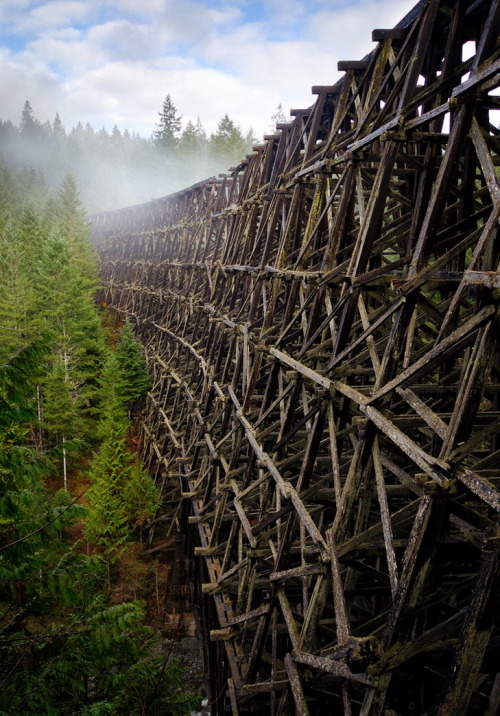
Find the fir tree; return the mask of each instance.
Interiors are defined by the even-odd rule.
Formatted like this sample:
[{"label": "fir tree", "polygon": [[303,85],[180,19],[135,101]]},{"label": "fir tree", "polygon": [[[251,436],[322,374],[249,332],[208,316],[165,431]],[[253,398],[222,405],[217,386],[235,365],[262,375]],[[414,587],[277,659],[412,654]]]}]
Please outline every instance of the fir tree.
[{"label": "fir tree", "polygon": [[2,338],[0,342],[0,365],[6,363],[10,359],[32,343],[39,333],[37,310],[37,298],[27,254],[21,242],[12,240],[12,233],[8,226],[0,238],[0,323],[2,334]]},{"label": "fir tree", "polygon": [[210,150],[213,156],[219,161],[223,163],[226,169],[231,165],[239,163],[244,157],[248,150],[248,146],[240,129],[226,113],[221,119],[218,124],[216,133],[211,135]]},{"label": "fir tree", "polygon": [[135,338],[129,321],[127,320],[121,328],[117,345],[116,355],[116,359],[120,373],[123,375],[124,379],[120,388],[120,395],[124,405],[130,410],[139,400],[145,396],[150,386],[150,380],[143,351],[140,344]]},{"label": "fir tree", "polygon": [[177,136],[181,129],[181,122],[182,116],[177,116],[177,110],[169,93],[164,100],[161,112],[157,112],[160,120],[157,124],[158,129],[153,132],[155,144],[165,150],[170,151],[174,149],[178,142]]},{"label": "fir tree", "polygon": [[28,716],[78,714],[82,716],[117,716],[121,714],[168,714],[172,716],[188,716],[199,700],[192,691],[187,691],[184,671],[177,659],[169,659],[167,663],[162,655],[158,655],[159,639],[146,624],[145,606],[137,602],[107,605],[101,600],[68,623],[66,629],[69,633],[67,637],[59,636],[56,630],[40,642],[34,642],[30,651],[30,661],[20,668],[0,695],[0,713]]},{"label": "fir tree", "polygon": [[34,138],[39,134],[40,124],[34,115],[33,109],[29,101],[27,99],[24,105],[21,116],[20,129],[21,135],[28,138]]},{"label": "fir tree", "polygon": [[184,156],[193,158],[201,153],[206,148],[207,140],[206,134],[199,118],[198,117],[196,125],[189,119],[181,135],[179,145],[179,150]]},{"label": "fir tree", "polygon": [[52,124],[52,131],[55,137],[61,138],[66,136],[66,133],[58,112],[56,114]]},{"label": "fir tree", "polygon": [[[101,445],[92,462],[89,475],[92,485],[88,494],[89,511],[86,527],[86,535],[90,541],[103,547],[107,556],[112,560],[118,557],[131,536],[131,531],[143,525],[153,517],[158,507],[158,491],[151,478],[128,448],[127,443],[130,427],[125,408],[126,402],[128,377],[122,369],[117,354],[110,352],[103,371],[102,384],[102,417],[99,433],[102,439]],[[137,387],[131,394],[137,396]]]},{"label": "fir tree", "polygon": [[129,450],[127,444],[129,425],[123,413],[119,419],[115,411],[113,419],[107,419],[102,426],[105,436],[91,466],[89,476],[92,484],[88,494],[89,511],[85,526],[85,534],[90,541],[101,546],[109,559],[113,561],[120,555],[123,549],[130,540],[132,531],[152,519],[158,507],[158,492],[152,480]]},{"label": "fir tree", "polygon": [[271,124],[270,131],[275,132],[277,124],[286,123],[287,120],[281,102],[277,107],[275,112],[271,117]]},{"label": "fir tree", "polygon": [[[77,541],[69,544],[66,529],[86,512],[64,491],[53,493],[46,488],[46,479],[54,473],[54,445],[59,450],[76,437],[92,435],[103,351],[100,323],[81,269],[56,222],[47,222],[47,211],[40,212],[41,194],[34,203],[32,192],[38,185],[38,173],[27,171],[17,176],[0,171],[0,196],[6,196],[0,226],[0,322],[3,330],[0,345],[0,602],[3,608],[0,623],[0,714],[22,714],[26,716],[74,714],[190,713],[190,705],[181,668],[173,661],[166,665],[151,653],[155,644],[144,622],[144,610],[136,603],[108,605],[109,566],[100,555],[83,555]],[[112,551],[111,540],[127,536],[151,517],[158,503],[155,486],[128,448],[128,424],[121,390],[113,388],[111,376],[123,376],[114,354],[107,367],[107,403],[103,406],[104,440],[95,462],[96,474],[114,473],[104,498],[110,501],[100,505],[102,515],[115,506],[120,519],[116,525],[103,524],[103,545]],[[40,447],[35,434],[42,419],[51,442]],[[21,208],[19,197],[32,197]],[[41,393],[45,415],[40,414]]]},{"label": "fir tree", "polygon": [[71,258],[80,272],[89,289],[94,289],[97,284],[97,259],[89,241],[90,231],[89,225],[85,221],[86,213],[81,203],[75,179],[72,175],[67,175],[59,188],[56,210],[57,224],[61,235],[69,246]]},{"label": "fir tree", "polygon": [[67,450],[93,439],[94,423],[92,416],[97,402],[98,386],[97,376],[102,362],[104,351],[102,329],[94,306],[88,293],[88,282],[82,279],[79,268],[72,260],[68,245],[57,237],[48,241],[48,247],[41,270],[44,277],[41,287],[40,314],[52,339],[52,349],[50,358],[40,379],[43,397],[43,424],[52,446],[60,447],[64,478],[67,470]]}]

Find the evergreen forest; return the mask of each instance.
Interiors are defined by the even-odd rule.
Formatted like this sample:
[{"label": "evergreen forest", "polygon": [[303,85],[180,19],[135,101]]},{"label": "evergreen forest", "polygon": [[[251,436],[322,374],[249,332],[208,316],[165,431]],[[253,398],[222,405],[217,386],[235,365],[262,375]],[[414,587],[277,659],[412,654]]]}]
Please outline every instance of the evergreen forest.
[{"label": "evergreen forest", "polygon": [[256,142],[252,129],[242,131],[226,113],[219,121],[215,132],[207,134],[199,118],[195,122],[188,120],[184,122],[171,97],[167,94],[149,138],[145,138],[127,130],[120,131],[115,125],[110,133],[104,127],[97,130],[87,123],[84,127],[81,122],[68,131],[57,113],[53,120],[40,121],[28,99],[21,110],[19,124],[0,119],[0,156],[14,172],[31,167],[44,174],[52,189],[56,189],[68,173],[73,175],[78,185],[82,201],[90,214],[148,201],[185,188],[199,181],[223,172],[240,163]]},{"label": "evergreen forest", "polygon": [[[141,465],[135,447],[133,421],[150,386],[145,359],[129,322],[115,323],[94,300],[98,283],[96,259],[89,243],[89,231],[75,178],[71,174],[64,176],[55,192],[36,169],[14,171],[5,161],[0,164],[0,590],[0,715],[38,716],[124,714],[186,714],[200,699],[189,691],[182,665],[163,648],[162,634],[151,626],[147,599],[124,599],[118,587],[123,559],[142,539],[159,506],[159,491]],[[31,129],[50,137],[45,150],[60,154],[60,171],[66,160],[63,153],[82,142],[82,154],[96,152],[100,141],[114,151],[158,151],[137,138],[119,139],[78,130],[67,137],[62,128],[35,125]],[[2,126],[2,132],[25,132],[27,122],[21,130]]]}]

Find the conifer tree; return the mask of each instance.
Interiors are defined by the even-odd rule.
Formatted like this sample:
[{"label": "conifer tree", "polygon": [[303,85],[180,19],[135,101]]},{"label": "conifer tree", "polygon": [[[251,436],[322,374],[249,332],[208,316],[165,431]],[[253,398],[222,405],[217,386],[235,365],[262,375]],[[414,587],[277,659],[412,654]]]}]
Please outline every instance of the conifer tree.
[{"label": "conifer tree", "polygon": [[119,338],[117,345],[116,358],[120,373],[123,377],[122,384],[120,388],[120,396],[123,403],[130,411],[138,401],[145,396],[150,386],[150,381],[146,363],[140,343],[136,339],[133,333],[130,321],[126,320],[120,331]]},{"label": "conifer tree", "polygon": [[42,269],[44,280],[41,286],[40,311],[45,327],[52,339],[52,352],[40,380],[43,396],[43,425],[54,448],[60,446],[64,481],[67,474],[67,451],[93,439],[94,425],[92,418],[97,402],[98,384],[97,375],[101,366],[104,352],[102,329],[94,306],[88,294],[88,283],[82,278],[78,267],[72,262],[68,245],[60,239],[53,236],[47,243],[47,250]]},{"label": "conifer tree", "polygon": [[[15,234],[17,243],[22,247],[29,262],[34,268],[38,265],[45,250],[45,243],[48,232],[48,225],[42,216],[40,207],[37,207],[35,201],[26,202],[18,219]],[[38,199],[39,203],[43,205],[46,203],[40,196]]]},{"label": "conifer tree", "polygon": [[2,334],[0,344],[0,365],[5,363],[19,352],[32,343],[39,333],[37,326],[36,299],[36,293],[29,268],[28,255],[20,242],[12,240],[13,231],[8,224],[0,236],[0,325]]},{"label": "conifer tree", "polygon": [[276,129],[277,124],[282,123],[286,123],[287,119],[282,105],[283,104],[279,103],[275,111],[271,116],[271,120],[270,131],[274,133]]},{"label": "conifer tree", "polygon": [[46,375],[42,380],[44,403],[43,401],[42,424],[49,434],[55,447],[60,448],[62,469],[63,485],[64,490],[67,490],[68,465],[68,449],[77,448],[79,439],[86,435],[86,422],[82,402],[75,393],[71,380],[68,353],[67,348],[63,347],[53,355]]},{"label": "conifer tree", "polygon": [[184,156],[193,158],[205,149],[207,143],[207,139],[205,131],[198,116],[196,124],[189,119],[180,137],[179,146],[180,153]]},{"label": "conifer tree", "polygon": [[56,111],[56,114],[52,124],[52,131],[54,135],[59,138],[65,137],[66,133],[59,115]]},{"label": "conifer tree", "polygon": [[157,112],[160,120],[157,124],[158,129],[153,132],[155,144],[165,150],[170,151],[174,149],[178,142],[177,136],[181,129],[181,122],[182,116],[177,116],[177,110],[173,102],[170,94],[167,94],[163,104],[161,112]]},{"label": "conifer tree", "polygon": [[158,507],[158,491],[151,478],[128,448],[127,443],[130,426],[126,413],[125,404],[127,377],[121,368],[117,354],[110,352],[103,371],[102,386],[102,420],[99,430],[102,440],[100,447],[92,462],[89,475],[92,485],[88,493],[89,511],[85,529],[86,535],[91,542],[101,545],[110,560],[116,559],[130,539],[132,531],[152,519]]},{"label": "conifer tree", "polygon": [[89,241],[90,231],[89,225],[85,221],[86,212],[82,206],[75,179],[70,173],[64,179],[59,189],[56,207],[57,226],[61,235],[68,244],[72,261],[79,270],[89,289],[95,289],[97,282],[97,259]]},{"label": "conifer tree", "polygon": [[[35,387],[31,379],[49,349],[48,342],[41,340],[26,346],[6,363],[0,366],[0,546],[4,548],[0,552],[0,601],[13,602],[19,610],[18,622],[22,622],[31,600],[43,590],[41,574],[53,560],[56,564],[60,560],[56,549],[60,543],[58,531],[63,523],[58,517],[62,510],[57,495],[52,498],[44,487],[44,479],[49,471],[49,462],[37,449],[33,442],[33,425],[36,418],[36,398]],[[0,623],[0,645],[2,630],[6,625]],[[46,524],[46,529],[36,532]]]},{"label": "conifer tree", "polygon": [[36,119],[30,102],[26,99],[22,112],[20,126],[20,130],[21,134],[28,138],[34,138],[39,134],[40,124]]},{"label": "conifer tree", "polygon": [[[17,194],[16,178],[5,162],[0,160],[0,233],[11,219],[12,210],[16,202]],[[0,142],[3,138],[2,129],[0,126]]]},{"label": "conifer tree", "polygon": [[88,494],[88,513],[85,525],[85,534],[90,541],[103,547],[107,556],[112,561],[119,557],[122,550],[130,539],[131,534],[123,504],[123,489],[126,483],[130,469],[131,458],[126,446],[127,426],[123,415],[121,421],[109,420],[103,424],[106,434],[92,463],[89,475],[92,484]]},{"label": "conifer tree", "polygon": [[210,142],[210,150],[213,156],[219,161],[223,163],[226,169],[231,165],[238,163],[242,160],[248,150],[246,141],[240,129],[226,113],[219,122],[215,133],[211,135]]}]

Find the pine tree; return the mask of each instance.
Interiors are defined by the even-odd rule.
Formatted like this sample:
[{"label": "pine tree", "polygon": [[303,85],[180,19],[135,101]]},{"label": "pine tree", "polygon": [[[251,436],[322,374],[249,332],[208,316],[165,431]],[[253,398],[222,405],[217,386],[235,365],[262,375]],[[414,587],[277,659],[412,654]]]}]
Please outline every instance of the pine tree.
[{"label": "pine tree", "polygon": [[196,125],[189,119],[180,137],[179,146],[180,153],[189,158],[193,159],[201,154],[205,148],[207,143],[206,133],[198,117]]},{"label": "pine tree", "polygon": [[286,123],[287,120],[281,103],[279,103],[274,113],[271,117],[271,125],[270,129],[273,133],[276,129],[276,125],[280,123]]},{"label": "pine tree", "polygon": [[111,140],[117,145],[119,145],[121,141],[122,137],[122,135],[118,127],[115,123],[112,129]]},{"label": "pine tree", "polygon": [[212,134],[210,140],[210,150],[213,156],[227,169],[230,165],[239,163],[244,157],[248,150],[248,146],[240,129],[226,113],[221,119],[218,124],[216,133]]},{"label": "pine tree", "polygon": [[78,266],[71,259],[71,253],[66,243],[58,238],[50,238],[47,244],[47,250],[40,271],[43,278],[40,291],[40,316],[46,331],[50,334],[52,340],[50,357],[40,378],[43,398],[43,425],[53,447],[61,449],[63,476],[67,474],[67,450],[84,444],[93,439],[95,427],[92,416],[97,403],[98,387],[97,375],[102,364],[104,349],[102,331],[95,307],[88,293],[88,282],[82,277]]},{"label": "pine tree", "polygon": [[7,225],[6,229],[0,236],[0,323],[2,334],[0,344],[0,365],[4,364],[32,343],[39,334],[37,311],[37,299],[28,260],[28,256],[21,242],[12,240],[13,230]]},{"label": "pine tree", "polygon": [[117,345],[116,355],[116,359],[119,371],[123,377],[122,384],[120,388],[120,395],[124,405],[130,410],[139,400],[145,396],[150,386],[150,380],[143,351],[140,344],[134,336],[130,322],[127,320],[121,328]]},{"label": "pine tree", "polygon": [[90,243],[90,229],[85,220],[86,213],[81,203],[75,179],[70,173],[64,179],[59,189],[56,210],[57,226],[60,233],[69,246],[71,259],[80,272],[88,288],[92,290],[97,286],[97,260],[96,255]]},{"label": "pine tree", "polygon": [[129,425],[124,412],[120,413],[116,409],[108,409],[108,417],[103,423],[101,430],[104,438],[97,453],[92,462],[89,475],[92,484],[88,494],[88,514],[85,525],[85,534],[90,541],[101,546],[110,561],[116,560],[130,539],[132,531],[152,519],[158,507],[158,492],[151,478],[144,470],[134,455],[128,450],[127,443]]},{"label": "pine tree", "polygon": [[146,623],[145,606],[139,602],[105,605],[102,598],[89,608],[76,613],[66,626],[67,635],[47,634],[45,640],[33,644],[24,668],[18,668],[0,693],[0,713],[27,716],[60,716],[72,714],[83,716],[111,716],[139,714],[167,714],[171,716],[188,716],[200,701],[192,690],[187,690],[185,671],[176,658],[166,660],[160,653],[160,639]]},{"label": "pine tree", "polygon": [[28,138],[34,138],[40,134],[40,125],[34,114],[33,109],[29,101],[27,99],[24,105],[21,116],[20,129],[21,135]]},{"label": "pine tree", "polygon": [[[58,531],[62,529],[63,521],[58,518],[62,511],[63,502],[57,496],[51,497],[44,487],[44,480],[50,469],[50,464],[44,455],[40,454],[33,442],[33,425],[36,420],[36,392],[32,377],[49,350],[48,342],[41,340],[25,347],[0,368],[0,544],[3,548],[0,552],[0,601],[11,603],[11,619],[0,625],[0,646],[3,629],[10,623],[20,623],[43,588],[41,573],[53,561],[54,565],[59,561],[58,548],[60,541]],[[68,511],[64,517],[71,517]]]},{"label": "pine tree", "polygon": [[70,361],[67,345],[61,345],[56,353],[52,355],[46,375],[41,379],[43,394],[42,425],[47,431],[55,447],[60,449],[63,478],[63,489],[67,491],[68,463],[68,451],[79,446],[78,440],[85,437],[87,424],[85,417],[84,406],[80,397],[74,389],[70,374]]},{"label": "pine tree", "polygon": [[181,129],[181,122],[182,116],[177,116],[177,110],[169,93],[164,100],[161,112],[158,112],[160,120],[156,125],[159,128],[153,132],[155,144],[167,151],[171,151],[177,146],[178,142],[177,136]]},{"label": "pine tree", "polygon": [[[37,266],[43,254],[45,247],[44,246],[48,231],[48,226],[41,215],[40,208],[37,208],[33,202],[26,202],[17,223],[15,233],[16,237],[16,241],[23,249],[30,262],[33,266]],[[41,199],[39,203],[44,203]]]},{"label": "pine tree", "polygon": [[52,131],[54,135],[59,138],[65,137],[66,133],[58,112],[56,114],[52,124]]},{"label": "pine tree", "polygon": [[116,560],[130,539],[131,534],[123,504],[123,490],[130,469],[131,457],[126,447],[127,425],[124,415],[121,420],[106,421],[103,425],[107,433],[92,462],[89,474],[91,488],[87,494],[88,504],[88,513],[85,525],[85,534],[91,542],[103,547],[108,558],[112,561]]},{"label": "pine tree", "polygon": [[[85,531],[89,540],[102,546],[110,560],[116,559],[130,538],[132,530],[139,528],[153,517],[158,507],[158,491],[151,478],[142,467],[137,458],[128,448],[127,443],[130,427],[126,412],[126,404],[131,395],[136,398],[140,382],[136,382],[136,387],[130,392],[127,387],[129,374],[124,372],[117,353],[111,352],[108,356],[102,373],[102,417],[99,433],[102,439],[101,445],[92,462],[89,475],[92,485],[88,495],[89,511]],[[134,340],[129,327],[125,332],[127,346],[133,345]],[[123,354],[126,358],[137,355],[135,345],[131,352],[129,347]],[[135,357],[130,367],[130,375],[141,377],[135,369]]]},{"label": "pine tree", "polygon": [[[7,224],[11,219],[12,213],[17,200],[17,181],[15,175],[9,168],[5,162],[0,159],[0,232],[2,232]],[[0,127],[0,142],[3,142],[4,135],[2,131],[3,127]]]}]

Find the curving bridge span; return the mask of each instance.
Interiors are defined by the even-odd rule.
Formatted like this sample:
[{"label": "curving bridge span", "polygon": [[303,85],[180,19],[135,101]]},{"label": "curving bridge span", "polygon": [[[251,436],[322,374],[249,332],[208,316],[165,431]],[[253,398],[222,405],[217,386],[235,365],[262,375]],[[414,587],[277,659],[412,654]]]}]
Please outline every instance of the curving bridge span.
[{"label": "curving bridge span", "polygon": [[176,500],[201,630],[212,714],[326,715],[497,714],[500,709],[499,555],[500,467],[500,266],[499,108],[499,0],[423,0],[394,28],[373,31],[374,50],[362,60],[338,63],[345,75],[334,85],[313,87],[313,106],[297,110],[230,172],[149,203],[92,217],[94,239],[100,255],[103,283],[101,300],[132,319],[146,351],[153,381],[143,421],[144,458],[168,501]]}]

